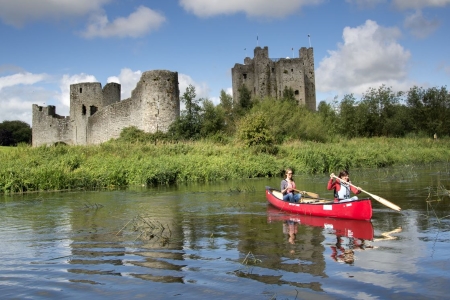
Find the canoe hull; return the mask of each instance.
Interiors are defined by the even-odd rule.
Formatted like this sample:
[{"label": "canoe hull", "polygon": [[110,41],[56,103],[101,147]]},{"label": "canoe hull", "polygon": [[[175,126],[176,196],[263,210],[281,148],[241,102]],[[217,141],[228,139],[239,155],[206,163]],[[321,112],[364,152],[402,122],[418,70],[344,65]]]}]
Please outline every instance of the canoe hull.
[{"label": "canoe hull", "polygon": [[372,217],[372,208],[370,199],[362,199],[354,201],[337,203],[333,202],[303,203],[294,203],[283,201],[273,193],[278,191],[270,187],[266,187],[266,197],[269,203],[280,210],[287,212],[304,215],[335,218],[362,220],[370,220]]}]

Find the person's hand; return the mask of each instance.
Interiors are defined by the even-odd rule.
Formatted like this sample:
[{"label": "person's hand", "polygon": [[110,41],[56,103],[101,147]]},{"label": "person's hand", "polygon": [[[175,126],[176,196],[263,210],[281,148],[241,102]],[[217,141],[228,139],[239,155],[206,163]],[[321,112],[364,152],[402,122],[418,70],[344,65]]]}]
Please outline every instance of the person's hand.
[{"label": "person's hand", "polygon": [[332,180],[335,176],[335,174],[333,173],[332,174],[331,172],[330,177]]}]

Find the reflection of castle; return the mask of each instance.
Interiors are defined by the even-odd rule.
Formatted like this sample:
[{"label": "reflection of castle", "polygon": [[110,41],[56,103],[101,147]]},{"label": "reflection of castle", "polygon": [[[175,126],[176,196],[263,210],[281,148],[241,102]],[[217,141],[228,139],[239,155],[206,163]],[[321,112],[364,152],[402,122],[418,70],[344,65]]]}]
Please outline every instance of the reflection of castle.
[{"label": "reflection of castle", "polygon": [[243,65],[236,63],[232,70],[232,75],[233,97],[234,101],[238,101],[239,97],[239,89],[242,85],[246,86],[253,96],[261,98],[268,96],[278,99],[282,98],[285,88],[290,88],[294,91],[294,95],[299,104],[303,104],[312,110],[316,110],[315,78],[313,48],[302,47],[299,51],[299,58],[287,58],[273,59],[269,58],[268,47],[256,47],[254,50],[254,58],[246,57]]},{"label": "reflection of castle", "polygon": [[146,132],[153,133],[157,131],[167,132],[169,125],[180,115],[180,106],[178,80],[178,73],[164,70],[154,70],[143,73],[130,98],[120,101],[121,85],[116,83],[109,83],[102,89],[101,83],[82,83],[70,85],[70,117],[64,117],[56,114],[55,106],[44,107],[33,104],[32,110],[32,146],[48,145],[59,143],[74,145],[98,144],[119,136],[123,128],[133,126]]}]

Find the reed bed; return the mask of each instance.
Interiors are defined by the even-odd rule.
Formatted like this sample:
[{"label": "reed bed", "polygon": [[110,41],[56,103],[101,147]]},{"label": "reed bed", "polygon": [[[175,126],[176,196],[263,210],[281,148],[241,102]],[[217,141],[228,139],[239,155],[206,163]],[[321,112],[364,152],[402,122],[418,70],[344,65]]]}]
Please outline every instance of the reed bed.
[{"label": "reed bed", "polygon": [[243,147],[235,142],[226,145],[205,141],[157,144],[151,143],[136,143],[112,141],[96,146],[56,146],[31,148],[23,145],[12,151],[0,151],[0,189],[1,193],[21,193],[25,192],[82,189],[88,190],[134,186],[150,186],[172,184],[186,182],[207,182],[223,180],[280,176],[286,167],[292,167],[296,173],[319,174],[343,169],[366,168],[381,168],[395,165],[432,163],[437,162],[448,162],[450,155],[450,138],[441,140],[404,138],[400,139],[388,138],[347,139],[338,143],[292,142],[270,147],[268,152],[267,148]]}]

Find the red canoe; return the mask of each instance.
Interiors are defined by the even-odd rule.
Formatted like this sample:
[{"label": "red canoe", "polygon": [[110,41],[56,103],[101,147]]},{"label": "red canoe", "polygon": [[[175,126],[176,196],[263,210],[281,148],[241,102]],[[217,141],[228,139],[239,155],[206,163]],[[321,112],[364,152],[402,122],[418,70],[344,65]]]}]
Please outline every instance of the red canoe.
[{"label": "red canoe", "polygon": [[373,226],[371,222],[364,220],[342,219],[320,217],[305,215],[286,213],[279,210],[279,209],[269,205],[267,209],[267,217],[268,223],[271,223],[279,221],[289,221],[296,222],[305,225],[324,228],[328,232],[341,237],[355,238],[373,241]]},{"label": "red canoe", "polygon": [[282,211],[305,215],[324,217],[348,219],[361,220],[370,220],[372,216],[372,208],[370,199],[364,199],[348,202],[335,202],[332,200],[308,198],[303,198],[301,203],[294,203],[283,201],[281,192],[270,187],[266,187],[266,197],[269,203]]}]

